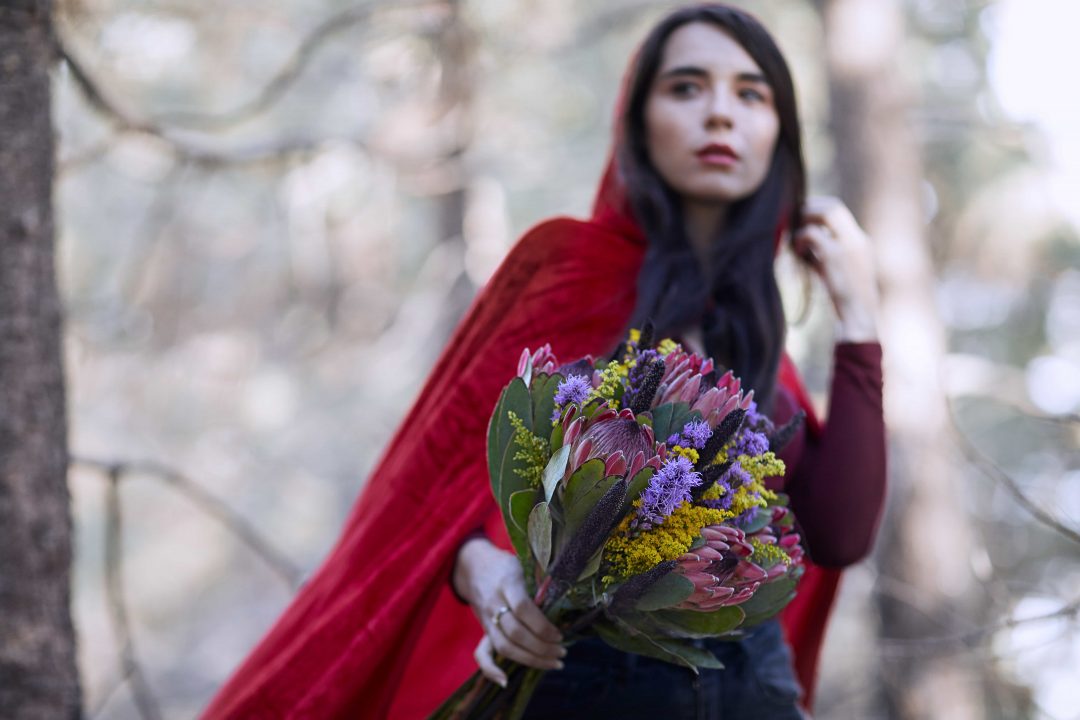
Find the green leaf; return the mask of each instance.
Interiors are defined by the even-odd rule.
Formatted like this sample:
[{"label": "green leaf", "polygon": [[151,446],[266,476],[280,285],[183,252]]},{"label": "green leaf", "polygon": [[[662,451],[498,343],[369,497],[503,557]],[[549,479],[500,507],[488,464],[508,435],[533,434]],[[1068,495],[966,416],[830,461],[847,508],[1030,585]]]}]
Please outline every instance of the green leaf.
[{"label": "green leaf", "polygon": [[565,525],[560,542],[560,551],[567,540],[576,534],[592,509],[617,478],[604,478],[604,461],[595,457],[581,465],[566,481],[561,501],[564,515]]},{"label": "green leaf", "polygon": [[667,433],[664,437],[673,432],[680,431],[686,423],[691,419],[691,415],[696,414],[700,420],[700,413],[691,413],[690,406],[687,402],[677,402],[672,404],[672,414],[670,419]]},{"label": "green leaf", "polygon": [[550,435],[546,430],[552,426],[551,417],[555,409],[554,396],[557,390],[558,384],[565,379],[559,374],[550,375],[540,374],[535,379],[531,390],[532,404],[534,409],[533,420],[533,430],[539,436],[546,437]]},{"label": "green leaf", "polygon": [[[511,411],[520,417],[525,426],[532,431],[532,404],[528,390],[520,377],[515,377],[504,390],[496,409],[497,419],[493,417],[492,421],[495,425],[495,446],[488,445],[489,470],[493,492],[501,508],[506,506],[506,501],[511,493],[521,488],[523,479],[513,472],[512,462],[508,464],[508,458],[512,459],[515,451],[511,450],[514,431],[509,418]],[[489,442],[492,435],[489,429]]]},{"label": "green leaf", "polygon": [[641,596],[635,605],[636,609],[643,611],[650,611],[669,608],[682,602],[694,592],[694,586],[692,582],[680,574],[674,572],[670,572],[655,583]]},{"label": "green leaf", "polygon": [[727,606],[708,611],[680,610],[661,610],[652,614],[653,620],[661,627],[682,637],[695,638],[715,637],[729,633],[739,627],[746,615],[740,606]]},{"label": "green leaf", "polygon": [[586,564],[581,574],[577,579],[579,582],[588,578],[595,574],[599,569],[604,549],[602,545]]},{"label": "green leaf", "polygon": [[739,525],[743,532],[748,536],[762,529],[766,526],[770,524],[772,512],[770,508],[766,507],[760,507],[753,521],[746,525]]},{"label": "green leaf", "polygon": [[505,512],[507,521],[505,522],[512,543],[519,557],[524,560],[529,556],[529,546],[527,534],[530,514],[538,499],[538,492],[534,489],[517,491],[509,497],[508,506]]},{"label": "green leaf", "polygon": [[497,498],[502,508],[507,508],[509,499],[514,493],[524,490],[536,490],[530,484],[528,480],[516,471],[525,470],[528,466],[527,461],[514,458],[520,448],[515,443],[509,443],[505,449],[499,476],[500,481]]},{"label": "green leaf", "polygon": [[501,469],[501,462],[505,448],[502,444],[500,438],[500,427],[505,414],[505,389],[500,395],[493,414],[489,420],[487,438],[487,450],[489,477],[491,482],[494,495],[498,498],[499,473]]},{"label": "green leaf", "polygon": [[652,467],[646,466],[633,477],[628,485],[627,495],[621,512],[621,516],[625,516],[630,510],[634,501],[637,500],[647,487],[655,472]]},{"label": "green leaf", "polygon": [[738,606],[743,610],[746,616],[743,624],[748,627],[760,623],[773,617],[789,604],[796,594],[797,582],[802,573],[801,567],[795,573],[762,585],[758,589],[751,598]]},{"label": "green leaf", "polygon": [[571,447],[568,445],[562,447],[552,455],[544,471],[543,478],[543,486],[545,494],[545,500],[550,502],[554,492],[559,482],[564,476],[569,459]]},{"label": "green leaf", "polygon": [[653,428],[656,440],[663,443],[670,434],[669,430],[671,417],[674,406],[669,403],[654,408],[651,412],[653,420]]},{"label": "green leaf", "polygon": [[542,569],[546,572],[550,560],[552,535],[552,523],[547,502],[539,502],[532,509],[528,517],[527,526],[529,544],[534,556]]},{"label": "green leaf", "polygon": [[697,675],[699,667],[722,669],[723,665],[712,653],[684,641],[654,637],[638,631],[629,625],[616,620],[611,624],[604,622],[597,622],[592,626],[603,640],[614,648],[624,651],[656,658],[692,669]]},{"label": "green leaf", "polygon": [[553,450],[557,450],[563,446],[563,441],[564,431],[561,423],[553,425],[549,440],[550,446]]}]

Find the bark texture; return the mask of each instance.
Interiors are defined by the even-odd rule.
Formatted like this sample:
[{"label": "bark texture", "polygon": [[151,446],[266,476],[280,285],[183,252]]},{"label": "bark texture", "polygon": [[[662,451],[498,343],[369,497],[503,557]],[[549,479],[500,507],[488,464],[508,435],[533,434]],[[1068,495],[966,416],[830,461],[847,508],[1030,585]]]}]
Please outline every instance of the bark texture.
[{"label": "bark texture", "polygon": [[962,471],[953,460],[946,403],[939,372],[946,348],[945,331],[934,306],[934,270],[926,233],[921,197],[922,167],[919,142],[912,118],[916,99],[912,85],[903,74],[905,22],[901,0],[817,0],[824,19],[830,92],[830,118],[841,194],[876,243],[881,295],[881,336],[884,353],[886,419],[889,429],[890,498],[874,556],[879,570],[876,598],[882,643],[878,700],[890,718],[984,718],[982,678],[970,655],[921,652],[893,653],[888,639],[932,639],[970,629],[979,616],[977,585],[971,568],[972,538],[962,498]]},{"label": "bark texture", "polygon": [[54,59],[50,0],[5,0],[0,7],[0,717],[15,720],[74,718],[80,715],[80,694],[70,602],[70,574],[72,559],[72,525],[66,477],[67,465],[65,399],[61,353],[61,309],[54,273],[52,190],[54,155],[49,72]]}]

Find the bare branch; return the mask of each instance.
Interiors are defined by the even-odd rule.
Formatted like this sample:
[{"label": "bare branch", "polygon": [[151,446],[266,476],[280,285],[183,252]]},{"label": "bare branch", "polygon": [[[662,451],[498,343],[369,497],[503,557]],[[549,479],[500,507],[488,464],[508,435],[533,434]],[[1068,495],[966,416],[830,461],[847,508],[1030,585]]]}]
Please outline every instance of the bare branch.
[{"label": "bare branch", "polygon": [[883,652],[892,655],[911,655],[930,654],[947,650],[949,645],[954,649],[968,649],[972,646],[1001,631],[1027,624],[1061,618],[1080,617],[1080,596],[1066,603],[1056,610],[1039,615],[1023,618],[1005,618],[993,623],[967,631],[938,636],[911,638],[882,637]]},{"label": "bare branch", "polygon": [[229,110],[218,113],[202,113],[187,111],[176,111],[157,114],[155,122],[203,130],[219,130],[245,122],[270,109],[296,81],[324,42],[332,36],[362,23],[377,11],[392,9],[417,9],[427,7],[445,10],[446,0],[416,0],[392,3],[377,2],[347,9],[327,18],[302,39],[296,51],[261,89],[249,100]]},{"label": "bare branch", "polygon": [[1001,483],[1020,505],[1040,523],[1075,543],[1080,544],[1080,532],[1065,525],[1046,510],[1030,499],[1016,481],[996,463],[976,447],[958,426],[951,400],[948,400],[949,420],[961,451],[969,461],[989,477]]},{"label": "bare branch", "polygon": [[304,574],[302,570],[291,561],[245,519],[224,503],[178,471],[156,462],[107,461],[75,457],[73,463],[106,473],[110,477],[121,477],[128,474],[140,474],[158,478],[173,487],[201,509],[219,521],[253,551],[294,591],[301,585]]},{"label": "bare branch", "polygon": [[[271,163],[316,152],[329,143],[341,141],[366,148],[364,141],[358,137],[326,138],[302,138],[252,145],[243,148],[222,150],[178,137],[175,132],[152,121],[139,118],[124,110],[105,93],[99,84],[63,44],[57,39],[58,54],[70,69],[74,80],[91,106],[111,121],[119,132],[148,134],[166,143],[179,161],[206,168],[219,168],[225,166],[246,166]],[[84,157],[77,157],[65,164],[78,166],[95,159],[108,150],[113,140],[106,140],[93,147]]]},{"label": "bare branch", "polygon": [[114,633],[120,647],[123,676],[131,683],[133,696],[141,717],[148,720],[158,720],[161,716],[160,709],[136,655],[128,615],[123,584],[122,514],[118,487],[122,473],[120,466],[113,466],[107,470],[109,482],[107,487],[106,508],[105,561],[106,591]]}]

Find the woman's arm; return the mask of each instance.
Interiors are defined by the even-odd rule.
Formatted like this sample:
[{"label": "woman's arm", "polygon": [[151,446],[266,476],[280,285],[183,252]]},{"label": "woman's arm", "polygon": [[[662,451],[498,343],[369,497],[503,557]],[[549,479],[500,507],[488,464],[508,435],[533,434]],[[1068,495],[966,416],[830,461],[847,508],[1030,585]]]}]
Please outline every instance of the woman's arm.
[{"label": "woman's arm", "polygon": [[886,448],[882,401],[881,347],[877,342],[857,343],[840,342],[836,345],[828,419],[819,438],[807,437],[802,455],[787,482],[786,488],[814,562],[822,566],[841,567],[858,562],[871,551],[884,502],[886,483]]},{"label": "woman's arm", "polygon": [[804,453],[786,487],[815,563],[840,567],[859,561],[870,551],[883,507],[886,480],[885,439],[882,399],[881,345],[877,342],[878,295],[872,243],[846,206],[834,197],[812,197],[803,208],[804,224],[793,234],[793,246],[823,280],[836,314],[836,343],[828,418],[820,438],[807,438]]}]

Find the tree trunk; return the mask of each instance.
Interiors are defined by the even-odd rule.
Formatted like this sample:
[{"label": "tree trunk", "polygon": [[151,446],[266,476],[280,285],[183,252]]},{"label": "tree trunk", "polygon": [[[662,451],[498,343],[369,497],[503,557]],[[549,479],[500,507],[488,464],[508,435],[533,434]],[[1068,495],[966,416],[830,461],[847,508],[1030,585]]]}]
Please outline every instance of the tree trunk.
[{"label": "tree trunk", "polygon": [[980,672],[970,657],[960,653],[936,657],[929,646],[896,652],[888,638],[914,639],[940,637],[967,630],[978,617],[970,559],[972,538],[961,495],[962,472],[951,460],[946,404],[938,373],[946,349],[945,332],[934,307],[933,268],[925,233],[920,191],[922,172],[919,144],[912,126],[913,93],[901,76],[905,27],[901,0],[818,0],[824,18],[830,91],[830,115],[841,194],[876,243],[881,294],[881,337],[885,355],[885,408],[890,437],[890,497],[875,556],[879,572],[875,598],[880,618],[879,702],[892,719],[949,717],[964,720],[984,717]]},{"label": "tree trunk", "polygon": [[70,572],[72,557],[72,525],[66,479],[67,466],[65,400],[61,354],[61,312],[54,274],[52,192],[54,160],[49,73],[54,58],[50,0],[5,0],[0,10],[0,717],[15,719],[76,718],[80,713],[80,692],[76,663],[74,630],[70,610]]}]

